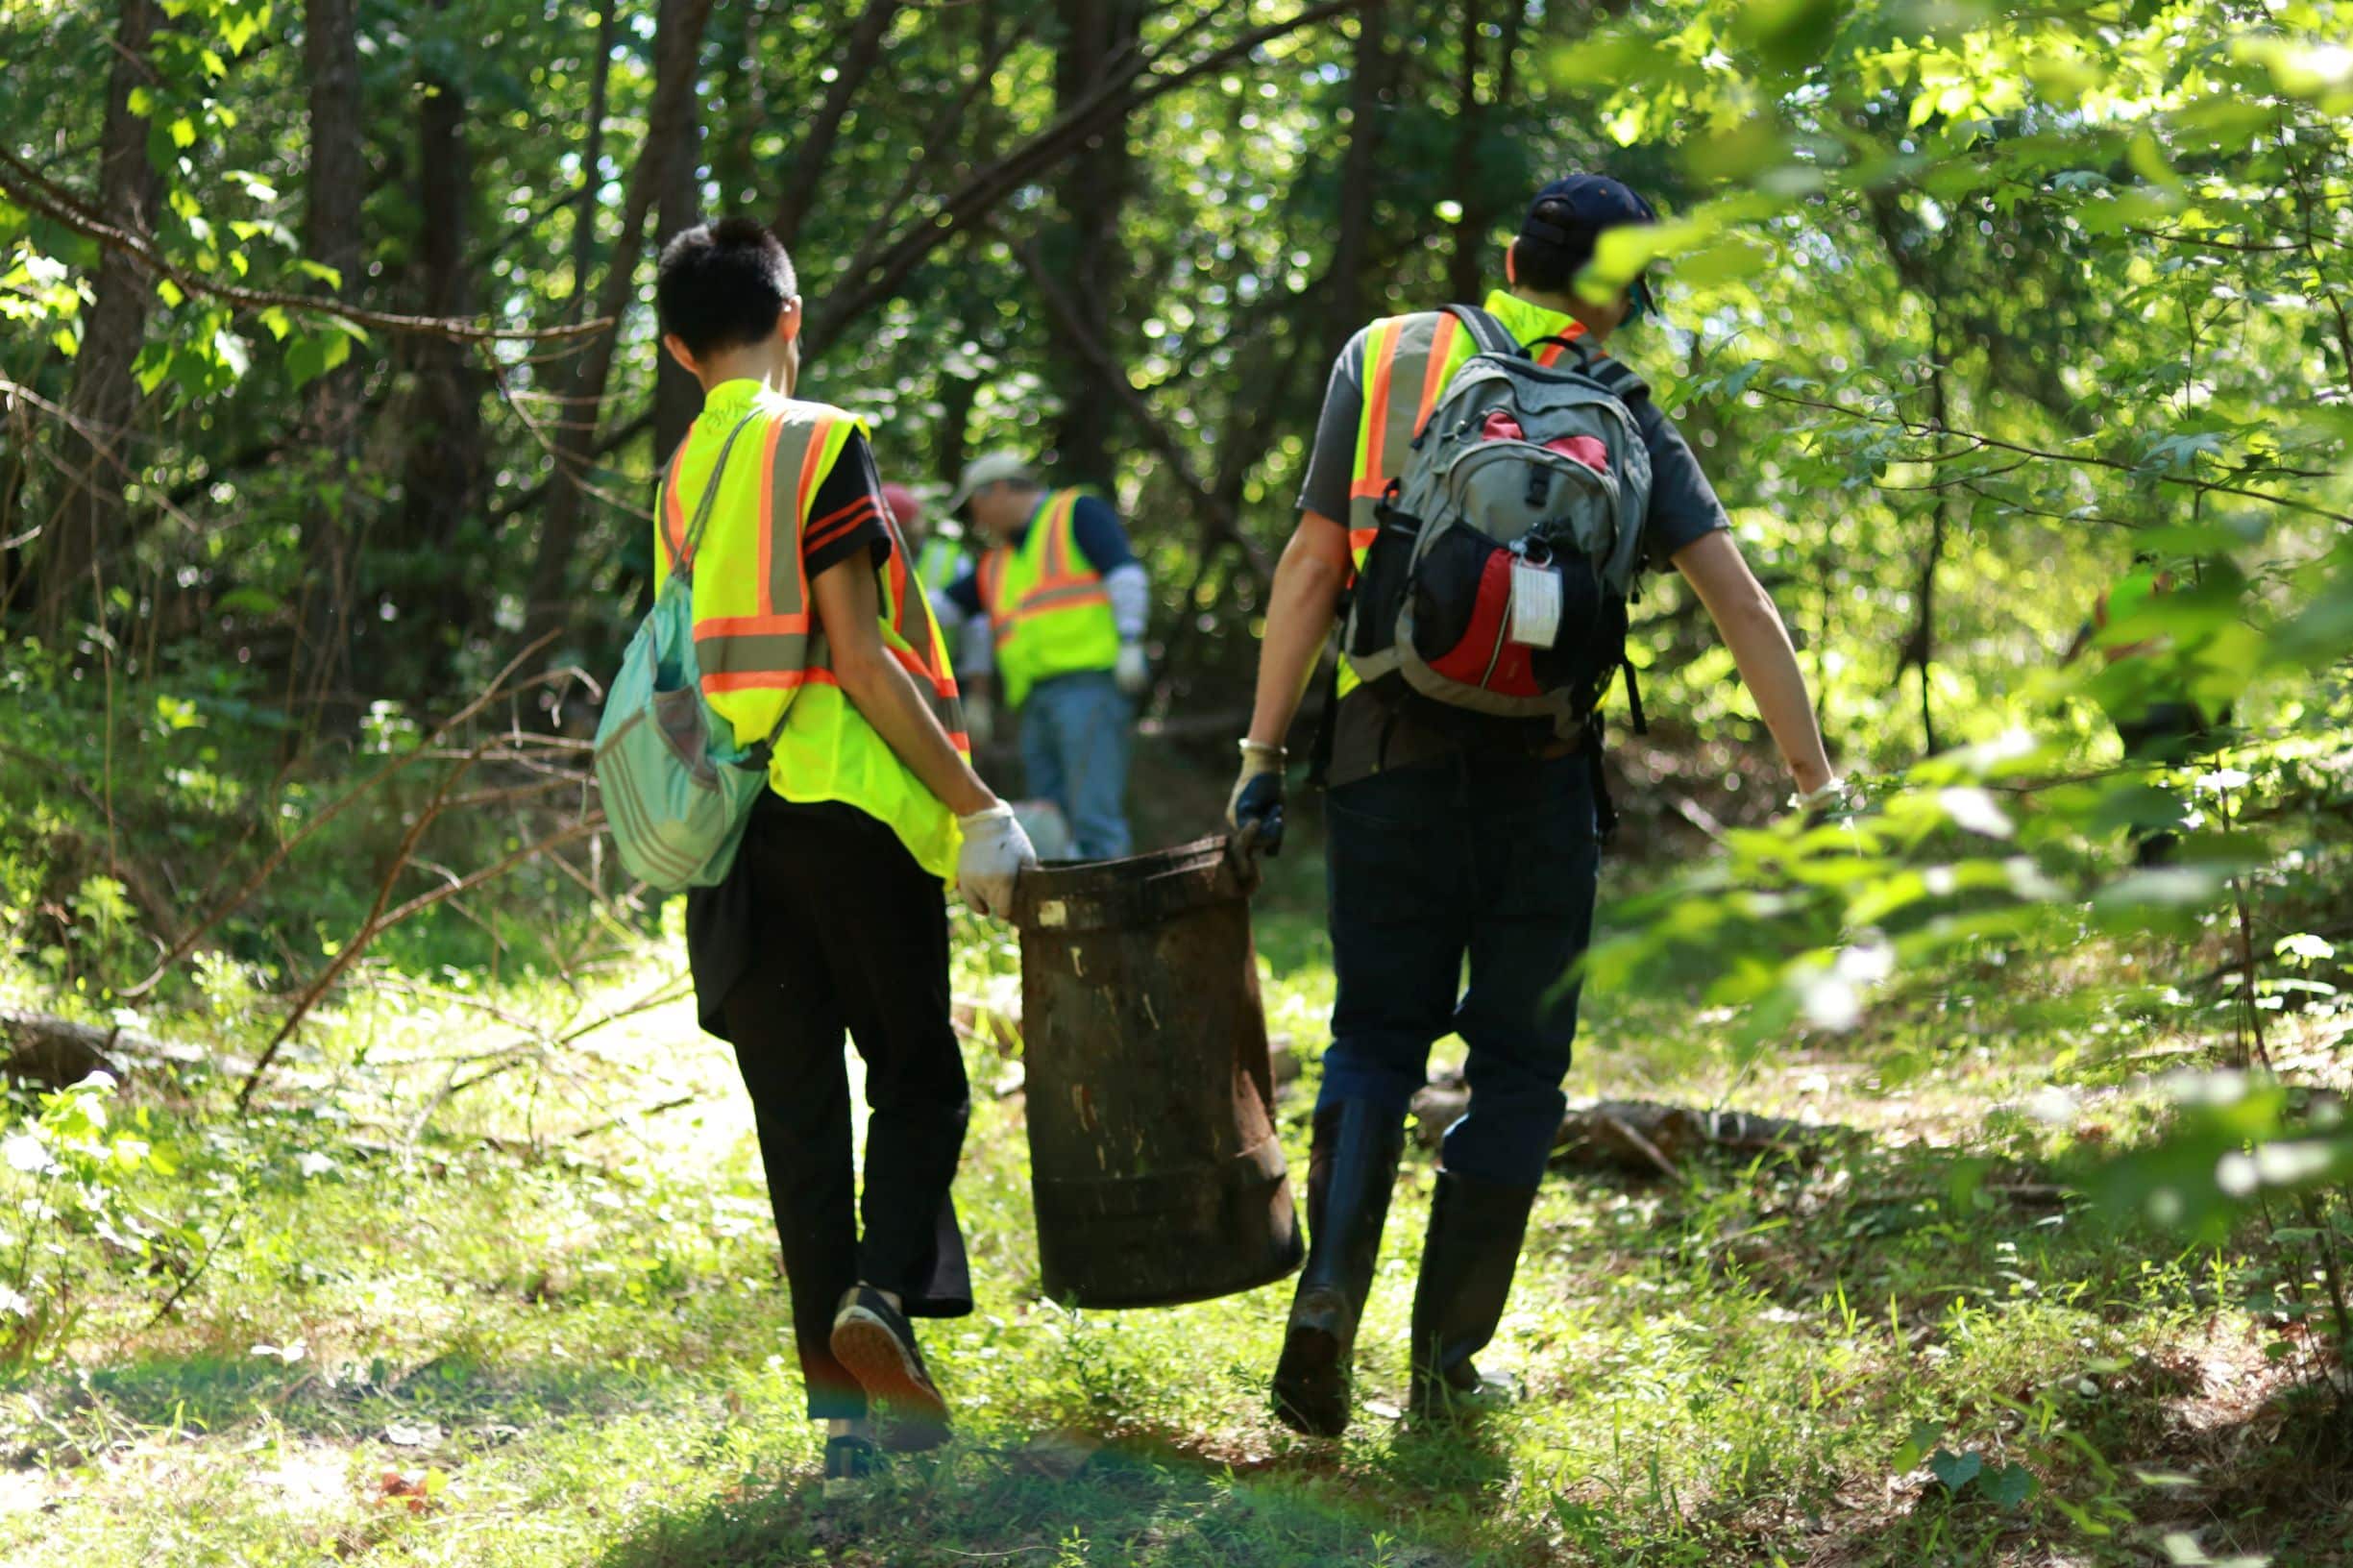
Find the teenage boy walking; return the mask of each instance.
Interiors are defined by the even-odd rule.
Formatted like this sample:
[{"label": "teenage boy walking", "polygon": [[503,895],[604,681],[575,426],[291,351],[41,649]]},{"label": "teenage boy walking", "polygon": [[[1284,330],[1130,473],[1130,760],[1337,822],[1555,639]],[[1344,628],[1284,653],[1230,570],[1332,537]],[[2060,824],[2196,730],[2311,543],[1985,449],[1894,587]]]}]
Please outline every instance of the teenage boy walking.
[{"label": "teenage boy walking", "polygon": [[[1532,1199],[1561,1116],[1578,998],[1556,988],[1588,944],[1600,852],[1597,730],[1564,741],[1546,725],[1483,719],[1476,727],[1433,725],[1361,682],[1343,659],[1329,777],[1329,894],[1337,998],[1312,1134],[1308,1207],[1311,1243],[1272,1384],[1277,1415],[1302,1433],[1336,1436],[1349,1422],[1353,1352],[1402,1150],[1404,1117],[1435,1039],[1456,1031],[1468,1045],[1469,1110],[1446,1133],[1412,1311],[1409,1409],[1436,1415],[1481,1386],[1470,1359],[1490,1341],[1504,1311]],[[1278,844],[1286,737],[1344,589],[1363,567],[1384,491],[1404,470],[1418,421],[1475,345],[1434,311],[1378,321],[1357,334],[1335,363],[1300,503],[1302,515],[1271,585],[1253,715],[1229,819]],[[1693,586],[1726,641],[1802,792],[1825,791],[1832,777],[1785,627],[1734,545],[1726,514],[1684,440],[1646,395],[1630,404],[1653,470],[1643,558],[1675,566]],[[1605,229],[1655,220],[1648,204],[1616,180],[1587,176],[1557,181],[1538,193],[1505,261],[1509,287],[1490,294],[1484,309],[1542,363],[1555,363],[1578,340],[1597,351],[1634,308],[1626,291],[1597,306],[1573,285]]]},{"label": "teenage boy walking", "polygon": [[[655,291],[664,348],[703,385],[705,405],[668,467],[657,520],[657,571],[675,564],[710,490],[694,569],[695,643],[705,696],[744,742],[772,736],[769,779],[727,881],[689,896],[686,933],[701,1024],[733,1044],[751,1100],[781,1247],[811,1417],[828,1421],[827,1479],[855,1479],[873,1462],[870,1402],[894,1408],[887,1442],[927,1448],[947,1436],[947,1410],[916,1345],[911,1317],[962,1315],[972,1308],[966,1254],[949,1193],[966,1128],[969,1091],[949,1014],[945,877],[983,914],[1004,913],[1019,871],[1036,860],[1011,811],[972,772],[945,649],[881,491],[864,422],[834,407],[796,399],[801,306],[785,248],[758,223],[731,218],[677,234],[661,254]],[[844,1031],[866,1062],[869,1122],[864,1196],[856,1192]]]}]

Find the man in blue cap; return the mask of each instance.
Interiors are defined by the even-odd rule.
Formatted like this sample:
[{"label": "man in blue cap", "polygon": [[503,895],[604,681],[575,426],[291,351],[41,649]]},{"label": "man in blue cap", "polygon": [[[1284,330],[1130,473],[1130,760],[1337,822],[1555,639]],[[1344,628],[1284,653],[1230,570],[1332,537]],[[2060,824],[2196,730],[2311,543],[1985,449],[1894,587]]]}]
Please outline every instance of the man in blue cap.
[{"label": "man in blue cap", "polygon": [[[1469,1108],[1446,1133],[1412,1311],[1409,1409],[1417,1418],[1447,1414],[1483,1387],[1470,1358],[1490,1342],[1504,1312],[1532,1203],[1561,1119],[1578,997],[1566,978],[1587,946],[1607,803],[1600,789],[1598,718],[1588,711],[1568,726],[1433,708],[1351,648],[1341,659],[1327,744],[1329,895],[1337,996],[1312,1134],[1308,1203],[1310,1244],[1272,1386],[1278,1417],[1304,1433],[1337,1436],[1349,1420],[1355,1330],[1366,1304],[1403,1143],[1403,1123],[1435,1039],[1457,1032],[1468,1046]],[[1735,547],[1726,513],[1685,441],[1632,375],[1609,364],[1605,343],[1651,302],[1643,282],[1590,301],[1576,282],[1607,230],[1657,221],[1650,203],[1616,180],[1584,174],[1539,190],[1504,259],[1509,287],[1489,294],[1479,334],[1610,389],[1633,420],[1652,472],[1639,543],[1643,566],[1673,566],[1691,583],[1724,638],[1804,798],[1837,790],[1783,621]],[[1252,720],[1228,814],[1237,830],[1268,850],[1280,846],[1286,738],[1344,592],[1363,575],[1412,450],[1456,370],[1479,349],[1468,318],[1426,310],[1373,323],[1355,335],[1335,363],[1299,505],[1303,516],[1272,580]],[[1568,441],[1552,449],[1599,467]]]}]

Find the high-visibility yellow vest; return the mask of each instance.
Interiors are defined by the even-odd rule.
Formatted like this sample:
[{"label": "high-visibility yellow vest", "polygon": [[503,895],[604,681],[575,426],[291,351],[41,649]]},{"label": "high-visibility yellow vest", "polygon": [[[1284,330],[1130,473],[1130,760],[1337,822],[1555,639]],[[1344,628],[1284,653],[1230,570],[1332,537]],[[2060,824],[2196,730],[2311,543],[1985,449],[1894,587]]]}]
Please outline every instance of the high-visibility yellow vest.
[{"label": "high-visibility yellow vest", "polygon": [[1116,625],[1103,579],[1075,546],[1073,518],[1081,492],[1072,488],[1045,497],[1019,547],[996,546],[982,558],[977,575],[979,597],[992,625],[997,670],[1009,707],[1018,707],[1034,684],[1058,675],[1114,668],[1120,649]]},{"label": "high-visibility yellow vest", "polygon": [[[669,466],[657,526],[656,592],[684,541],[691,518],[728,432],[749,413],[699,544],[693,578],[696,651],[705,698],[746,745],[777,730],[769,767],[770,787],[789,801],[846,803],[888,824],[920,866],[944,879],[953,874],[961,841],[955,816],[899,759],[838,686],[822,628],[815,621],[800,538],[818,490],[852,433],[867,433],[865,422],[835,407],[787,398],[754,380],[737,380],[716,386]],[[887,507],[879,519],[894,540],[892,556],[877,572],[882,641],[932,699],[933,710],[960,752],[969,753],[955,683],[942,637]]]},{"label": "high-visibility yellow vest", "polygon": [[936,533],[927,538],[916,554],[916,573],[927,591],[935,594],[947,590],[962,575],[966,556],[962,541]]},{"label": "high-visibility yellow vest", "polygon": [[[1362,405],[1353,462],[1347,526],[1353,571],[1360,576],[1378,530],[1376,510],[1389,483],[1401,476],[1412,445],[1455,373],[1477,350],[1458,317],[1446,311],[1425,311],[1377,320],[1364,331],[1361,369]],[[1526,302],[1504,290],[1490,292],[1483,306],[1522,345],[1552,337],[1575,340],[1585,329],[1571,316]],[[1341,658],[1336,689],[1342,698],[1361,683],[1349,660]],[[1559,342],[1542,344],[1534,353],[1536,362],[1549,366],[1569,351]]]}]

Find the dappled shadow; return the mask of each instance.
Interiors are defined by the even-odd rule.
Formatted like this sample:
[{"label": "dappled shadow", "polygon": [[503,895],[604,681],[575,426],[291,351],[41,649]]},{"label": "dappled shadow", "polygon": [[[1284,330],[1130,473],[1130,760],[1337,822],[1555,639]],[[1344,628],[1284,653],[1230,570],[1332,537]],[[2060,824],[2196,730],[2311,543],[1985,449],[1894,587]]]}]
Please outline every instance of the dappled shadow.
[{"label": "dappled shadow", "polygon": [[1528,1543],[1484,1542],[1482,1528],[1510,1479],[1501,1443],[1469,1433],[1397,1437],[1373,1449],[1311,1443],[1228,1457],[1186,1433],[1126,1433],[1108,1443],[1067,1431],[1009,1447],[963,1442],[938,1456],[900,1458],[853,1498],[827,1498],[814,1469],[658,1518],[599,1560],[601,1568],[697,1568],[821,1560],[852,1567],[940,1568],[981,1561],[1113,1562],[1154,1568],[1250,1568],[1254,1565],[1382,1562],[1396,1568],[1450,1568],[1526,1559]]},{"label": "dappled shadow", "polygon": [[381,1361],[331,1368],[257,1356],[146,1356],[109,1367],[89,1369],[80,1380],[21,1381],[16,1386],[37,1391],[50,1409],[65,1415],[94,1400],[103,1403],[110,1418],[143,1427],[200,1432],[223,1431],[263,1414],[291,1436],[349,1442],[376,1437],[395,1429],[424,1445],[504,1442],[522,1429],[553,1420],[643,1407],[648,1380],[596,1365],[488,1365],[468,1357],[450,1354],[405,1368]]}]

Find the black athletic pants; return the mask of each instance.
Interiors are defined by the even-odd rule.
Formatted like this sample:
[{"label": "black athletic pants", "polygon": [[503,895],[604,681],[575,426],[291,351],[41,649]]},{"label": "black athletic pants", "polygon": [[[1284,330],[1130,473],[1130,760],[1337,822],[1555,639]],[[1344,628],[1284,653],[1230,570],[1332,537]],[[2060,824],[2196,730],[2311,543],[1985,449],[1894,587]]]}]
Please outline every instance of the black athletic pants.
[{"label": "black athletic pants", "polygon": [[[842,1293],[860,1281],[898,1293],[911,1316],[957,1316],[972,1310],[967,1258],[949,1193],[967,1124],[969,1089],[949,1016],[947,923],[942,889],[879,821],[843,804],[791,804],[769,795],[755,810],[728,884],[689,900],[689,948],[707,1021],[733,1043],[751,1100],[783,1257],[810,1415],[821,1419],[863,1415],[864,1392],[829,1351],[830,1325]],[[856,1188],[844,1031],[864,1059],[869,1115],[863,1203]]]}]

